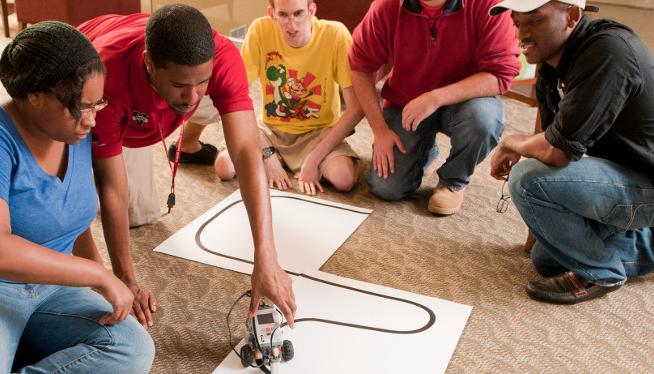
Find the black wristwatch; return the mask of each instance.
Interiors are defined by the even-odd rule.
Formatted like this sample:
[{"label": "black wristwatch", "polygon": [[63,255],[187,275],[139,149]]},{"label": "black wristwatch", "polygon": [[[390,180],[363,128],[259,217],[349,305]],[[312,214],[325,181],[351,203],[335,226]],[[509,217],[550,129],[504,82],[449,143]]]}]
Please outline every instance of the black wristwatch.
[{"label": "black wristwatch", "polygon": [[265,160],[272,156],[276,151],[275,147],[271,146],[266,147],[262,148],[262,159]]}]

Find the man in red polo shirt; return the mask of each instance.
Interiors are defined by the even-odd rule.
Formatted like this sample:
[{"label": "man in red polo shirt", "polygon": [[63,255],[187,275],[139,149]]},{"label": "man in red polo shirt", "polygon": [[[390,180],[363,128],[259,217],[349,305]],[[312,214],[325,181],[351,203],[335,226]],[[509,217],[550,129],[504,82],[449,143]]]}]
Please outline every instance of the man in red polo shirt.
[{"label": "man in red polo shirt", "polygon": [[[438,151],[435,141],[436,132],[441,132],[450,137],[452,148],[448,158],[438,170],[439,183],[428,203],[428,211],[444,216],[459,211],[463,198],[463,191],[476,167],[497,144],[503,130],[503,110],[497,95],[506,91],[519,70],[517,43],[509,16],[490,17],[487,12],[497,0],[376,0],[353,34],[353,46],[349,55],[353,87],[373,131],[374,137],[372,167],[367,179],[373,193],[386,200],[398,200],[415,191],[422,181],[423,170],[436,156]],[[374,85],[374,73],[387,64],[393,65],[381,93],[384,100],[383,111],[380,107]]]},{"label": "man in red polo shirt", "polygon": [[[255,248],[255,264],[252,276],[252,298],[251,311],[255,310],[262,296],[266,296],[279,307],[291,324],[296,309],[290,279],[278,264],[272,233],[270,202],[259,143],[251,140],[259,138],[251,100],[248,96],[248,85],[244,67],[238,51],[227,39],[211,29],[207,20],[197,9],[182,5],[169,5],[161,8],[151,15],[137,14],[124,16],[110,15],[98,17],[78,27],[92,41],[106,67],[107,75],[104,94],[110,105],[97,115],[93,136],[94,173],[100,199],[103,228],[114,271],[135,293],[134,312],[139,321],[147,327],[152,326],[151,313],[156,310],[156,300],[152,293],[138,287],[128,246],[128,178],[122,156],[123,148],[140,148],[160,143],[192,115],[202,97],[208,94],[221,115],[226,141],[238,172],[242,196],[250,219]],[[152,160],[140,159],[133,166],[139,167]]]}]

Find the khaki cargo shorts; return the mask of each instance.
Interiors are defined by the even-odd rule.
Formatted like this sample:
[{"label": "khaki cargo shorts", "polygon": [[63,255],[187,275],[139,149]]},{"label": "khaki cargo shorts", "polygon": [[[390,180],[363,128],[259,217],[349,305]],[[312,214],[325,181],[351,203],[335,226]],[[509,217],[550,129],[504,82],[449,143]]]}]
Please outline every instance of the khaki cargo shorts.
[{"label": "khaki cargo shorts", "polygon": [[[325,136],[331,131],[330,127],[325,128],[312,131],[302,134],[291,134],[281,131],[273,129],[265,125],[260,124],[259,127],[261,132],[276,149],[281,162],[294,174],[299,173],[303,162],[310,152],[315,149]],[[319,167],[321,175],[327,162],[335,157],[342,156],[346,156],[351,158],[356,161],[359,157],[345,140],[329,152],[322,161]]]}]

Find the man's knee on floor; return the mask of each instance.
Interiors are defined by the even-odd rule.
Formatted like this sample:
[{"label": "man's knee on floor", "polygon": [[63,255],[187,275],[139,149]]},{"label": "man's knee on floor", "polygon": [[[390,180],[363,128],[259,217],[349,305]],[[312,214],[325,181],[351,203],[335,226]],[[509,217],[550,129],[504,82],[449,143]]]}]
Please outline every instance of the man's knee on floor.
[{"label": "man's knee on floor", "polygon": [[235,167],[228,154],[227,150],[222,150],[217,156],[214,164],[214,168],[217,175],[219,179],[224,181],[233,179],[236,175]]},{"label": "man's knee on floor", "polygon": [[338,191],[343,192],[347,192],[353,189],[356,182],[356,173],[355,164],[352,158],[340,156],[330,159],[327,163],[323,171],[323,175],[328,182]]},{"label": "man's knee on floor", "polygon": [[348,172],[344,172],[335,175],[329,179],[329,181],[337,191],[343,192],[347,192],[351,191],[354,187],[355,183],[355,178],[354,174]]},{"label": "man's knee on floor", "polygon": [[371,170],[367,180],[371,193],[380,198],[387,201],[395,201],[400,200],[413,191],[407,191],[407,186],[399,180],[392,177],[392,176],[387,179],[378,176],[374,170]]}]

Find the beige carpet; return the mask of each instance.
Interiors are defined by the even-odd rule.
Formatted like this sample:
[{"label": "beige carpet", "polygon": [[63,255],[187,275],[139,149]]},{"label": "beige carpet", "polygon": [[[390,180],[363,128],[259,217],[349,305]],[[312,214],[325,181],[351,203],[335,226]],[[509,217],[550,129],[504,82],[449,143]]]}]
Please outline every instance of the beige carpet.
[{"label": "beige carpet", "polygon": [[[425,177],[419,191],[409,199],[394,203],[383,202],[370,195],[364,181],[371,154],[369,126],[363,121],[349,140],[361,156],[359,184],[352,193],[340,194],[328,189],[320,198],[375,209],[373,213],[320,270],[341,276],[471,305],[474,309],[449,366],[449,372],[641,372],[654,371],[654,285],[649,277],[633,280],[620,290],[601,299],[574,306],[554,306],[531,301],[524,292],[526,281],[539,277],[521,248],[526,235],[526,228],[512,205],[504,215],[495,211],[502,184],[490,178],[488,160],[479,166],[467,190],[462,212],[450,217],[434,217],[426,211],[426,202],[437,181],[435,175]],[[206,373],[214,369],[229,352],[225,319],[229,306],[249,285],[249,276],[153,252],[154,247],[237,188],[238,181],[219,182],[210,167],[185,166],[180,169],[177,185],[177,206],[155,224],[131,230],[131,247],[140,283],[157,293],[159,308],[151,333],[158,348],[153,373]],[[535,110],[511,100],[504,100],[506,115],[506,132],[529,132],[533,127]],[[155,151],[163,206],[170,175],[160,145]],[[202,137],[215,144],[223,137],[213,125]],[[242,313],[231,322],[238,339],[244,334]],[[438,135],[442,151],[437,164],[441,164],[449,151],[448,138]],[[93,226],[99,246],[106,256],[99,220]]]}]

